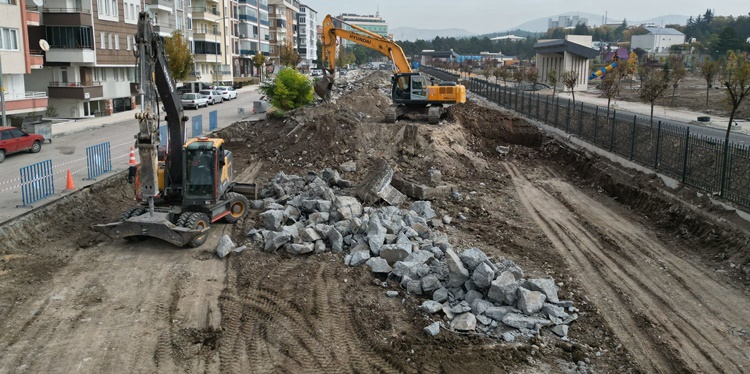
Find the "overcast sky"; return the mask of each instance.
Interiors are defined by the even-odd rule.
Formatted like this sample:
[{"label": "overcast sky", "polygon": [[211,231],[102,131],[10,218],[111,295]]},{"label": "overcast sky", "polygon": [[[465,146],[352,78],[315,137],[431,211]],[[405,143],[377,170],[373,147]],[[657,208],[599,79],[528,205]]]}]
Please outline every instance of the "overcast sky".
[{"label": "overcast sky", "polygon": [[[379,10],[381,16],[389,24],[389,28],[400,27],[411,27],[423,29],[437,29],[460,28],[480,34],[505,30],[538,18],[545,18],[563,13],[580,11],[603,15],[608,12],[609,21],[626,19],[633,20],[645,20],[659,16],[672,15],[696,16],[705,12],[710,6],[716,15],[747,15],[750,10],[747,0],[688,0],[674,1],[619,0],[615,1],[563,0],[532,0],[514,1],[482,0],[303,0],[301,1],[317,11],[321,21],[327,13],[335,16],[342,13],[374,14]],[[589,24],[601,24],[600,20],[589,20]]]}]

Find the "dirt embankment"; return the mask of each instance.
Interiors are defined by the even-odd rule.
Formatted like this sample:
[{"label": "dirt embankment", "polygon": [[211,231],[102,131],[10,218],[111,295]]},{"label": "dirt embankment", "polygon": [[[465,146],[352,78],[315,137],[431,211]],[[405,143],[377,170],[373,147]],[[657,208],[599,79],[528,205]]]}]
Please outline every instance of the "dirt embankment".
[{"label": "dirt embankment", "polygon": [[[372,276],[365,267],[346,267],[341,256],[330,254],[296,257],[248,250],[221,261],[211,253],[219,237],[227,232],[240,242],[258,218],[255,213],[236,225],[214,224],[208,243],[196,250],[181,250],[153,239],[137,244],[104,240],[83,229],[91,224],[116,220],[133,198],[123,180],[97,186],[66,205],[52,205],[24,224],[6,231],[0,273],[0,315],[0,371],[169,372],[456,372],[741,372],[748,365],[747,282],[747,235],[743,228],[698,207],[689,192],[667,193],[656,180],[615,166],[551,140],[531,124],[511,114],[472,103],[452,107],[447,118],[436,127],[404,120],[394,124],[378,123],[387,79],[374,75],[350,89],[368,94],[343,95],[335,102],[293,110],[285,120],[237,124],[219,132],[234,153],[236,172],[261,162],[257,180],[263,182],[279,171],[301,174],[353,160],[358,170],[341,175],[357,184],[377,157],[385,158],[400,175],[423,181],[429,168],[441,169],[444,182],[456,186],[459,196],[433,201],[437,213],[454,219],[442,228],[456,248],[479,247],[490,256],[511,258],[534,277],[553,276],[560,284],[560,297],[574,301],[581,318],[570,326],[570,342],[545,333],[527,342],[505,343],[475,335],[444,332],[433,338],[421,332],[427,321],[417,307],[422,301],[412,296],[386,297],[385,290],[400,290],[397,284]],[[507,147],[508,154],[498,152],[497,146]]]}]

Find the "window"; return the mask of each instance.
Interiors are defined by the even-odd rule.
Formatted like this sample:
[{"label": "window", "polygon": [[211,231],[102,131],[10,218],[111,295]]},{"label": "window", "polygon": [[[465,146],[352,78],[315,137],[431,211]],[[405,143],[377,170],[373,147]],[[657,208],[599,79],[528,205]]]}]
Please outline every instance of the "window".
[{"label": "window", "polygon": [[0,31],[0,50],[18,50],[17,30],[9,28],[2,28]]},{"label": "window", "polygon": [[131,16],[133,20],[136,20],[138,16],[138,14],[134,13],[134,6],[133,4],[129,4]]},{"label": "window", "polygon": [[130,35],[126,35],[127,47],[128,52],[130,49],[131,51],[131,39]]},{"label": "window", "polygon": [[117,0],[111,0],[112,6],[112,11],[111,15],[117,17],[118,15],[118,5]]},{"label": "window", "polygon": [[106,48],[105,41],[105,34],[104,32],[100,32],[100,45],[101,43],[100,49],[104,49]]},{"label": "window", "polygon": [[112,49],[113,47],[113,35],[112,33],[108,33],[107,37],[108,39],[108,49]]},{"label": "window", "polygon": [[192,19],[193,18],[189,17],[187,19],[188,30],[193,30],[193,26]]},{"label": "window", "polygon": [[114,39],[115,37],[115,49],[118,50],[120,49],[119,42],[119,34],[115,34]]}]

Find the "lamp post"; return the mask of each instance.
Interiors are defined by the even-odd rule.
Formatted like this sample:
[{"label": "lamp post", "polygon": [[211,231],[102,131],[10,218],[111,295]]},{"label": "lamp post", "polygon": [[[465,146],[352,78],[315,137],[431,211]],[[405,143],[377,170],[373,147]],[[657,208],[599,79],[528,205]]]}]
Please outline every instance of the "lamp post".
[{"label": "lamp post", "polygon": [[[214,68],[216,80],[215,78],[215,81],[217,87],[219,84],[219,63],[218,59],[219,55],[221,52],[221,47],[218,42],[218,34],[215,34],[215,41],[217,45],[218,50],[216,51],[215,58],[215,70]],[[221,22],[222,33],[224,30],[224,20],[232,17],[226,16],[219,18],[216,19],[216,22],[222,21]],[[222,43],[226,40],[226,35],[223,37],[225,38]]]}]

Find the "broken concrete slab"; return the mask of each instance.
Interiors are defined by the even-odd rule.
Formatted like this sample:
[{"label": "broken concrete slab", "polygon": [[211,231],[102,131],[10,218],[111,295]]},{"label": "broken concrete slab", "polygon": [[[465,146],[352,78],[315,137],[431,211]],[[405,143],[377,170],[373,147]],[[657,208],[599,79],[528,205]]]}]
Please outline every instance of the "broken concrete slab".
[{"label": "broken concrete slab", "polygon": [[277,231],[281,228],[285,216],[283,210],[267,210],[259,215],[259,217],[263,223],[264,227],[269,230],[273,231]]},{"label": "broken concrete slab", "polygon": [[536,291],[531,291],[526,289],[522,287],[518,287],[518,299],[517,306],[523,313],[527,315],[531,315],[536,313],[540,311],[544,305],[544,301],[546,300],[546,296],[542,292]]},{"label": "broken concrete slab", "polygon": [[506,314],[515,312],[515,308],[508,306],[504,306],[496,307],[498,306],[493,306],[488,308],[484,311],[484,315],[494,320],[498,321],[502,321],[502,319]]},{"label": "broken concrete slab", "polygon": [[447,283],[447,287],[451,288],[456,287],[461,287],[469,278],[469,272],[464,265],[457,254],[451,249],[446,250],[446,262],[448,266],[449,270],[449,279]]},{"label": "broken concrete slab", "polygon": [[411,280],[407,282],[407,292],[416,295],[422,295],[423,293],[420,280]]},{"label": "broken concrete slab", "polygon": [[[386,274],[390,273],[393,269],[389,265],[385,259],[377,257],[371,257],[366,261],[366,265],[370,268],[373,273],[380,274]],[[368,254],[369,256],[369,249]]]},{"label": "broken concrete slab", "polygon": [[490,287],[492,282],[495,278],[495,273],[490,266],[485,263],[480,263],[474,270],[472,274],[472,280],[480,289],[485,289]]},{"label": "broken concrete slab", "polygon": [[488,261],[488,259],[485,253],[476,247],[471,248],[463,251],[458,256],[469,270],[474,271],[477,267],[481,263]]},{"label": "broken concrete slab", "polygon": [[429,220],[436,217],[436,212],[432,209],[430,201],[416,201],[409,206],[409,210],[417,213],[421,217],[427,220]]},{"label": "broken concrete slab", "polygon": [[405,202],[406,197],[394,188],[390,184],[394,174],[393,170],[385,159],[379,158],[370,169],[369,173],[365,177],[361,186],[357,189],[356,194],[359,198],[367,204],[373,204],[382,199],[393,206],[399,206]]},{"label": "broken concrete slab", "polygon": [[421,184],[407,179],[402,176],[394,176],[391,182],[392,186],[404,194],[416,200],[427,200],[446,199],[450,196],[452,192],[457,191],[457,187],[452,185],[441,185],[432,187]]},{"label": "broken concrete slab", "polygon": [[451,322],[451,326],[454,330],[461,331],[473,331],[476,329],[476,325],[477,321],[475,316],[471,313],[463,313],[456,316]]},{"label": "broken concrete slab", "polygon": [[551,328],[552,332],[563,338],[568,336],[569,325],[558,325]]},{"label": "broken concrete slab", "polygon": [[518,285],[515,277],[510,271],[504,271],[492,282],[488,294],[488,299],[500,304],[511,305],[515,304]]},{"label": "broken concrete slab", "polygon": [[387,233],[387,229],[381,224],[380,218],[376,215],[370,217],[368,224],[367,233],[368,243],[370,247],[372,254],[376,256],[379,255],[381,247],[385,242],[385,237]]},{"label": "broken concrete slab", "polygon": [[476,298],[470,303],[472,310],[472,312],[477,315],[485,313],[487,309],[492,307],[494,306],[492,302],[481,298]]},{"label": "broken concrete slab", "polygon": [[436,275],[432,274],[428,274],[421,279],[422,283],[422,288],[423,292],[428,293],[443,287],[442,284]]},{"label": "broken concrete slab", "polygon": [[306,228],[300,232],[300,239],[301,239],[306,242],[310,242],[313,243],[317,241],[322,239],[322,238],[318,232],[313,228],[311,227],[307,227],[309,228]]},{"label": "broken concrete slab", "polygon": [[330,244],[333,251],[337,253],[343,252],[343,237],[339,231],[335,229],[333,229],[328,232],[327,238]]},{"label": "broken concrete slab", "polygon": [[329,221],[330,217],[329,213],[320,212],[316,212],[311,214],[308,216],[308,222],[314,225],[317,224],[327,224]]},{"label": "broken concrete slab", "polygon": [[269,252],[277,250],[290,241],[292,237],[290,234],[283,232],[269,231],[265,239],[264,247],[264,251]]},{"label": "broken concrete slab", "polygon": [[351,266],[358,266],[363,264],[367,262],[370,258],[370,251],[359,250],[358,251],[354,251],[350,253],[351,257],[349,264]]},{"label": "broken concrete slab", "polygon": [[392,248],[388,247],[389,248],[381,248],[379,255],[379,257],[385,259],[389,265],[394,265],[396,262],[403,261],[409,256],[409,252],[403,249],[396,247]]},{"label": "broken concrete slab", "polygon": [[437,289],[433,292],[432,299],[435,301],[442,303],[448,300],[448,291],[446,288],[442,287]]},{"label": "broken concrete slab", "polygon": [[289,253],[298,255],[313,252],[314,250],[314,243],[308,243],[310,242],[306,243],[302,243],[300,244],[292,243],[289,248],[292,249],[288,251]]},{"label": "broken concrete slab", "polygon": [[363,210],[362,205],[356,198],[348,196],[337,196],[333,203],[333,207],[338,213],[342,220],[350,220],[354,218],[362,216]]},{"label": "broken concrete slab", "polygon": [[519,329],[537,330],[540,327],[548,326],[551,322],[549,320],[537,317],[526,316],[521,314],[515,313],[509,313],[502,317],[502,321],[505,325]]},{"label": "broken concrete slab", "polygon": [[524,287],[530,290],[542,292],[546,297],[549,302],[554,303],[559,303],[558,292],[558,288],[553,279],[529,279],[524,282]]},{"label": "broken concrete slab", "polygon": [[440,330],[440,322],[434,322],[423,329],[426,334],[434,337],[435,336],[439,334]]},{"label": "broken concrete slab", "polygon": [[219,258],[223,258],[229,254],[235,247],[234,243],[228,235],[223,235],[220,239],[216,249],[216,253]]},{"label": "broken concrete slab", "polygon": [[467,302],[471,305],[474,300],[477,299],[482,299],[484,295],[480,292],[476,290],[469,290],[466,294],[464,298],[465,301]]},{"label": "broken concrete slab", "polygon": [[433,314],[438,312],[442,310],[443,306],[443,304],[435,301],[433,300],[426,300],[420,305],[419,309],[429,314]]}]

